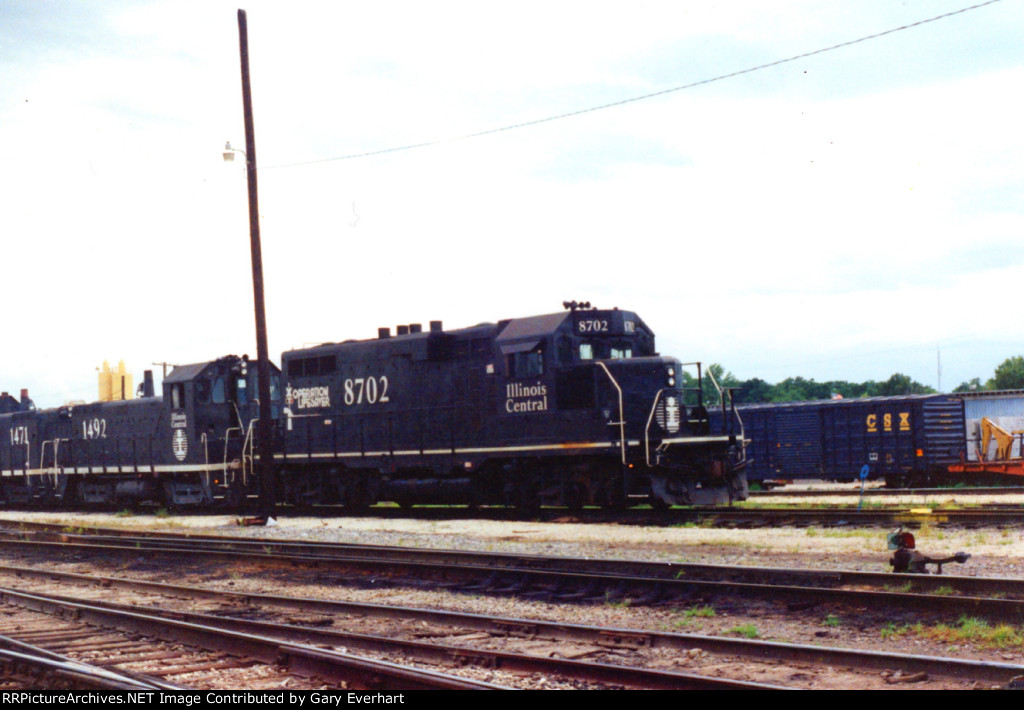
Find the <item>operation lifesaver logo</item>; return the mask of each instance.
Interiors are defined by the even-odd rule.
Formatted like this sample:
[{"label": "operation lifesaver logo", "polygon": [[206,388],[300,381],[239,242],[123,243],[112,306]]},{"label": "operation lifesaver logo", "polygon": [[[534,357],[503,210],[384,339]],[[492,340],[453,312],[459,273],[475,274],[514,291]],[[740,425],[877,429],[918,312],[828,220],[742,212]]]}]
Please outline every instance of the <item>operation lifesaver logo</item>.
[{"label": "operation lifesaver logo", "polygon": [[548,411],[547,386],[539,382],[534,385],[523,385],[519,383],[506,384],[506,398],[505,408],[507,413],[518,413]]},{"label": "operation lifesaver logo", "polygon": [[286,389],[286,403],[290,406],[294,405],[295,409],[302,409],[322,407],[331,407],[330,398],[329,387],[311,387],[295,389],[288,385]]}]

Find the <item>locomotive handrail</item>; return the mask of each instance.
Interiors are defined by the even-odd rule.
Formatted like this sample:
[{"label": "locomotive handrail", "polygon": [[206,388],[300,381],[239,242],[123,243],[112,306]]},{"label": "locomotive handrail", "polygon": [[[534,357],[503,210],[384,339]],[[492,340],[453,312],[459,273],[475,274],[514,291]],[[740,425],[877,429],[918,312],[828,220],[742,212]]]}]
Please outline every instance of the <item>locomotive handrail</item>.
[{"label": "locomotive handrail", "polygon": [[254,418],[249,424],[243,444],[241,453],[242,461],[242,469],[243,485],[248,485],[248,477],[246,465],[247,456],[245,451],[249,450],[248,459],[251,467],[254,447],[254,438],[253,436],[254,426],[259,418]]},{"label": "locomotive handrail", "polygon": [[664,389],[659,389],[655,396],[645,428],[644,437],[645,460],[648,467],[652,466],[650,458],[650,449],[649,432],[652,420],[653,420],[658,402],[659,402]]},{"label": "locomotive handrail", "polygon": [[[740,429],[739,436],[741,455],[740,461],[746,461],[745,430],[741,415],[736,408],[732,388],[725,388],[729,393],[730,406],[732,412],[739,424]],[[722,387],[717,382],[712,371],[709,367],[706,372],[719,395],[720,404],[722,409],[722,418],[723,428],[726,428],[727,415],[727,411],[724,392]]]},{"label": "locomotive handrail", "polygon": [[241,437],[242,427],[230,427],[225,430],[223,464],[224,470],[227,471],[228,465],[228,453],[230,437],[233,431],[238,431]]},{"label": "locomotive handrail", "polygon": [[594,362],[603,370],[617,391],[618,395],[619,414],[617,423],[620,428],[620,444],[622,463],[625,464],[627,459],[626,452],[625,422],[622,390],[621,388],[604,363],[600,361]]},{"label": "locomotive handrail", "polygon": [[723,415],[724,413],[725,400],[722,388],[718,383],[710,367],[708,367],[705,373],[709,378],[718,394],[719,398],[719,403],[723,408]]},{"label": "locomotive handrail", "polygon": [[[230,490],[231,486],[234,482],[234,470],[229,470],[228,463],[228,455],[230,438],[233,431],[238,431],[241,439],[241,432],[243,431],[241,427],[229,427],[225,430],[223,460],[223,471],[225,486]],[[243,476],[243,485],[245,484],[244,461],[244,446],[243,451],[239,453],[242,458]],[[230,482],[228,478],[229,472],[231,477]]]},{"label": "locomotive handrail", "polygon": [[[52,476],[51,483],[55,488],[57,484],[57,476],[59,473],[59,467],[57,457],[58,446],[61,440],[59,438],[52,440],[46,440],[41,443],[40,460],[40,468],[45,476]],[[52,445],[53,451],[53,457],[54,461],[52,470],[48,470],[45,466],[45,451],[48,444]]]},{"label": "locomotive handrail", "polygon": [[[54,444],[54,440],[45,440],[41,443],[40,450],[40,463],[39,467],[41,471],[46,471],[45,462],[45,452],[48,445]],[[54,452],[54,466],[56,466],[56,455]]]}]

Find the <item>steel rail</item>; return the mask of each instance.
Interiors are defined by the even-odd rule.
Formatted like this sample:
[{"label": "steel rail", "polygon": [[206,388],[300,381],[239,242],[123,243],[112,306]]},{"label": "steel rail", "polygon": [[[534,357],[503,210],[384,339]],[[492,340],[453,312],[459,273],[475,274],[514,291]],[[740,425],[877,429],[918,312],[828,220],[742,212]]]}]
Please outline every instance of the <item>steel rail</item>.
[{"label": "steel rail", "polygon": [[[246,639],[273,639],[275,643],[299,644],[305,648],[315,645],[340,645],[365,652],[398,653],[422,662],[437,664],[476,665],[528,673],[560,674],[576,680],[587,680],[638,689],[682,690],[745,689],[753,690],[784,689],[777,686],[718,678],[693,674],[532,655],[397,639],[338,630],[330,630],[147,606],[144,616],[195,627],[219,629]],[[110,601],[82,600],[62,595],[31,593],[32,596],[63,604],[78,605],[84,604],[113,612],[132,613],[139,607]],[[336,656],[336,652],[314,648],[322,654],[325,662]],[[0,587],[0,598],[16,590]],[[360,658],[365,663],[379,663],[370,659]],[[436,674],[446,680],[454,677]],[[479,687],[495,687],[489,683]]]},{"label": "steel rail", "polygon": [[244,655],[265,663],[286,665],[292,672],[352,684],[361,689],[383,690],[466,689],[505,689],[497,685],[365,658],[348,654],[316,648],[300,643],[291,643],[251,633],[241,633],[222,628],[144,613],[133,607],[119,608],[98,603],[84,603],[47,595],[31,594],[8,588],[0,588],[0,602],[56,615],[73,614],[78,621],[133,631],[204,648]]},{"label": "steel rail", "polygon": [[[394,563],[443,563],[454,561],[460,564],[497,570],[540,570],[610,574],[619,576],[710,581],[722,580],[780,584],[795,581],[808,585],[833,587],[850,586],[869,586],[879,590],[895,587],[910,587],[905,591],[995,595],[1012,595],[1024,599],[1024,579],[912,574],[803,568],[785,568],[592,558],[554,557],[526,554],[485,552],[436,548],[414,548],[395,546],[248,538],[204,535],[185,535],[96,529],[97,534],[86,535],[47,531],[55,540],[82,541],[121,541],[138,537],[153,546],[167,545],[167,551],[194,552],[194,543],[215,545],[223,549],[210,551],[234,554],[242,553],[263,557],[277,557],[294,561],[358,563],[360,556]],[[0,544],[5,531],[0,530]]]},{"label": "steel rail", "polygon": [[[671,578],[606,570],[593,572],[508,566],[500,567],[440,561],[422,561],[392,556],[375,559],[363,557],[333,557],[290,554],[286,557],[269,553],[233,550],[210,550],[181,544],[177,547],[148,546],[138,542],[121,546],[75,542],[69,544],[76,549],[107,554],[117,552],[195,556],[199,554],[222,557],[289,561],[365,568],[393,573],[401,566],[412,577],[421,580],[430,576],[457,577],[462,580],[462,590],[495,594],[525,594],[548,593],[554,598],[599,601],[627,599],[636,604],[661,601],[668,597],[679,599],[727,595],[803,604],[811,602],[921,610],[958,617],[968,613],[991,620],[1018,622],[1024,619],[1024,600],[883,591],[856,590],[827,587],[725,580],[688,579],[684,574]],[[51,550],[60,549],[63,543],[17,540],[8,540],[3,543]],[[905,584],[918,575],[888,575],[895,585]],[[411,548],[398,548],[407,557],[419,552]]]},{"label": "steel rail", "polygon": [[936,676],[1004,684],[1024,674],[1024,665],[1004,663],[753,640],[642,629],[584,625],[530,619],[501,617],[462,612],[310,598],[299,598],[211,589],[158,582],[42,570],[31,568],[0,566],[0,573],[107,589],[122,589],[189,598],[328,614],[343,614],[367,617],[409,620],[475,630],[501,636],[583,643],[613,649],[665,648],[684,651],[696,646],[708,651],[759,660],[772,659],[804,663],[876,670],[900,670],[907,674],[923,672]]},{"label": "steel rail", "polygon": [[[528,520],[546,522],[612,523],[632,525],[667,526],[696,522],[711,522],[717,526],[800,525],[816,524],[827,525],[896,525],[915,526],[926,522],[945,525],[995,525],[1018,526],[1024,524],[1024,505],[982,509],[950,509],[936,508],[925,513],[908,506],[887,508],[857,509],[851,506],[834,505],[820,508],[716,507],[672,508],[665,511],[646,508],[631,508],[616,511],[593,508],[571,511],[561,508],[540,508],[529,511]],[[358,517],[392,519],[465,520],[469,519],[514,521],[523,519],[523,513],[514,509],[498,507],[482,507],[471,509],[465,506],[397,508],[376,506],[358,511]],[[344,509],[318,508],[314,514],[326,516],[351,517],[352,513]]]},{"label": "steel rail", "polygon": [[747,494],[753,498],[796,497],[863,497],[895,497],[957,495],[1024,495],[1024,486],[1003,486],[1005,487],[945,488],[909,488],[901,489],[875,488],[867,489],[862,492],[858,489],[840,489],[832,490],[795,488],[791,489],[783,487],[759,491],[751,491]]},{"label": "steel rail", "polygon": [[37,688],[44,677],[52,677],[76,689],[96,689],[133,691],[188,690],[185,687],[161,682],[84,663],[61,657],[42,649],[19,643],[20,651],[5,647],[16,642],[12,639],[0,636],[0,667],[0,675],[5,678],[25,678],[33,682]]}]

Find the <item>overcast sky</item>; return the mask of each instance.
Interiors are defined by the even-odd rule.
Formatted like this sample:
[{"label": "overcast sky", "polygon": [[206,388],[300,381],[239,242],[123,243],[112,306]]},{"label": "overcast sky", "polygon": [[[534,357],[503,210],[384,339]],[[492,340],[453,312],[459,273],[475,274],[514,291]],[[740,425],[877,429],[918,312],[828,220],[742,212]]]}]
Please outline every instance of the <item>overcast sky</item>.
[{"label": "overcast sky", "polygon": [[[297,2],[247,2],[270,349],[276,362],[283,350],[316,342],[375,337],[377,327],[442,319],[447,328],[556,311],[570,298],[637,311],[656,332],[661,353],[720,364],[741,379],[884,380],[896,371],[947,391],[971,377],[988,378],[1003,358],[1024,353],[1021,285],[1024,281],[1024,60],[1024,1],[1005,0],[843,47],[748,71],[966,8],[970,0],[552,2]],[[96,367],[123,358],[138,380],[152,362],[187,363],[255,351],[244,165],[221,160],[225,140],[244,148],[236,3],[0,0],[0,221],[4,323],[0,388],[28,388],[42,407],[96,397]],[[450,140],[691,85],[659,96],[473,138]],[[354,158],[348,156],[423,143],[429,146]]]}]

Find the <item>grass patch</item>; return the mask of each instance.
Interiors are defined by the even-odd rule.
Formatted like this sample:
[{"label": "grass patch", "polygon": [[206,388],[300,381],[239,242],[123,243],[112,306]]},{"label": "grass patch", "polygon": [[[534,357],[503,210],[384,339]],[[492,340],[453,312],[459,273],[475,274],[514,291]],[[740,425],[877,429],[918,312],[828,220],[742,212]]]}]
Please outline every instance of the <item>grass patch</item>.
[{"label": "grass patch", "polygon": [[703,605],[701,606],[688,609],[683,612],[683,618],[693,618],[697,617],[702,618],[712,618],[716,616],[716,611],[711,605]]},{"label": "grass patch", "polygon": [[920,623],[898,625],[891,623],[882,628],[880,634],[883,639],[894,639],[909,635],[950,645],[969,643],[983,648],[992,649],[1024,648],[1024,633],[1019,629],[1009,624],[1004,623],[993,625],[986,620],[962,615],[957,623],[952,625],[943,624],[927,627]]},{"label": "grass patch", "polygon": [[974,617],[962,616],[956,625],[950,626],[942,624],[928,629],[922,629],[921,633],[924,637],[948,643],[960,643],[967,642],[976,644],[985,648],[996,648],[1000,649],[1014,647],[1018,648],[1024,646],[1024,638],[1019,629],[1004,623],[993,626],[986,620]]},{"label": "grass patch", "polygon": [[909,593],[913,588],[913,582],[908,581],[898,585],[884,585],[884,589],[889,592],[900,593]]},{"label": "grass patch", "polygon": [[750,639],[755,639],[760,637],[758,629],[752,624],[746,624],[730,628],[727,633],[733,634]]},{"label": "grass patch", "polygon": [[880,635],[883,640],[887,640],[899,638],[909,633],[912,627],[908,624],[897,625],[893,622],[888,622],[880,631]]},{"label": "grass patch", "polygon": [[822,624],[827,627],[836,628],[834,627],[839,627],[841,623],[839,618],[834,614],[828,614],[823,620]]},{"label": "grass patch", "polygon": [[716,617],[716,610],[711,605],[702,605],[702,606],[686,609],[673,620],[672,627],[676,629],[682,629],[691,627],[695,621],[702,619]]}]

